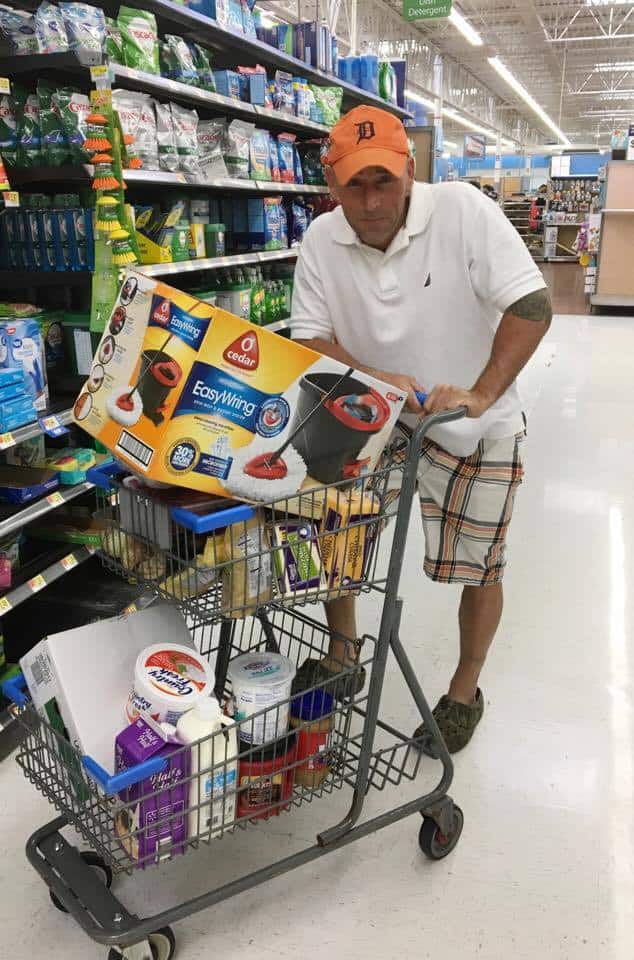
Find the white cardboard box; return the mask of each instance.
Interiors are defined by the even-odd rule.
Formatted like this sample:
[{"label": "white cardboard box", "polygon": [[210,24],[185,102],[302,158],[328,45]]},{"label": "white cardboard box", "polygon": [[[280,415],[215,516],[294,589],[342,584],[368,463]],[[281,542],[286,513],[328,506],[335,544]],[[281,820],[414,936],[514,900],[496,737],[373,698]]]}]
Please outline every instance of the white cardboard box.
[{"label": "white cardboard box", "polygon": [[156,643],[167,642],[193,646],[183,617],[175,607],[170,605],[157,605],[145,610],[93,623],[49,636],[38,643],[20,662],[34,705],[43,718],[51,723],[56,714],[55,701],[70,741],[79,752],[90,756],[109,772],[114,770],[114,743],[116,735],[127,726],[125,707],[133,683],[136,659],[144,648]]}]

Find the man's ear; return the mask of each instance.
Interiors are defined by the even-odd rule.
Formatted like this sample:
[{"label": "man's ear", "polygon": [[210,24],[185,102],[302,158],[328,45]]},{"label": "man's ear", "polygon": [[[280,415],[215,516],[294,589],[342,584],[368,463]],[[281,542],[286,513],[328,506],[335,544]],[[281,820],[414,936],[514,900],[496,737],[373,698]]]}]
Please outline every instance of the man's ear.
[{"label": "man's ear", "polygon": [[415,158],[410,155],[407,161],[407,174],[408,186],[410,190],[414,180],[415,168]]},{"label": "man's ear", "polygon": [[333,170],[331,166],[327,165],[324,166],[325,178],[331,194],[335,200],[339,200],[337,192],[337,180]]}]

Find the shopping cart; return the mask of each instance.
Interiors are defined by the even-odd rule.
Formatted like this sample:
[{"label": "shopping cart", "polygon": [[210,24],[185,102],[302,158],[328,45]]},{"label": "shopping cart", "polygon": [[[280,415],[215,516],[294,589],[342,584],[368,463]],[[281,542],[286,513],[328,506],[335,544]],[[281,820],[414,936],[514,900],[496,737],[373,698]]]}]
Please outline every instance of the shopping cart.
[{"label": "shopping cart", "polygon": [[[452,762],[398,634],[402,604],[397,592],[423,440],[431,426],[464,417],[464,409],[426,417],[408,437],[393,439],[373,473],[261,505],[210,503],[185,492],[149,491],[114,461],[92,470],[105,530],[101,553],[104,564],[164,600],[178,603],[186,617],[197,650],[215,666],[215,695],[229,706],[235,695],[229,676],[234,658],[245,653],[279,652],[297,665],[326,656],[331,638],[326,626],[308,612],[316,602],[373,591],[382,595],[378,632],[365,636],[356,662],[341,663],[341,672],[300,688],[295,686],[287,698],[235,719],[224,732],[112,775],[79,751],[31,705],[23,677],[14,678],[3,687],[26,734],[17,759],[26,776],[59,812],[59,816],[35,832],[26,845],[28,859],[47,884],[56,907],[71,914],[89,936],[110,948],[109,960],[171,960],[176,946],[170,924],[313,860],[416,812],[423,815],[418,844],[428,857],[439,860],[453,850],[462,832],[463,814],[447,794],[453,775]],[[346,786],[353,792],[349,810],[305,848],[143,920],[129,913],[109,889],[114,876],[169,863],[217,840],[230,843],[236,828],[248,829],[310,802],[324,801]],[[390,649],[426,726],[425,739],[417,741],[379,716],[386,665]],[[440,760],[441,776],[435,788],[369,819],[360,819],[368,791],[416,780],[423,755]],[[82,853],[60,833],[71,824],[92,848]],[[205,777],[224,786],[203,804],[200,785]],[[232,729],[239,734],[239,758],[228,752]],[[139,795],[148,806],[153,815],[139,819]],[[216,845],[215,872],[224,848]],[[320,731],[318,747],[309,737]],[[289,547],[289,531],[297,535]]]}]

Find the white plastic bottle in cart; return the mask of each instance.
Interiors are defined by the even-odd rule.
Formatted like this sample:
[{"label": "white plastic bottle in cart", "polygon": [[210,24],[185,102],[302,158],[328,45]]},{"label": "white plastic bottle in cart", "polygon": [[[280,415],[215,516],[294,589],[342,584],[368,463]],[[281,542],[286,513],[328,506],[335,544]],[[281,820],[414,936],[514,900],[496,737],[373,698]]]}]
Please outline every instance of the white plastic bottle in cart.
[{"label": "white plastic bottle in cart", "polygon": [[232,825],[235,818],[238,763],[238,749],[237,730],[232,719],[224,716],[217,700],[212,697],[201,701],[179,719],[176,730],[177,739],[182,743],[191,745],[191,776],[189,798],[188,839],[213,837],[224,827]]}]

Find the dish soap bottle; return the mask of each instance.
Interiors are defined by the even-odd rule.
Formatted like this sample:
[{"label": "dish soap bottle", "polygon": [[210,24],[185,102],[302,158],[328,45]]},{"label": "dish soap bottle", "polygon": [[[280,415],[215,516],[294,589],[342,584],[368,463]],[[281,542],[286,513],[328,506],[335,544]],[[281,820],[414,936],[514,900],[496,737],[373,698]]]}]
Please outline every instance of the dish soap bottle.
[{"label": "dish soap bottle", "polygon": [[236,814],[236,799],[238,764],[238,751],[237,728],[231,718],[224,716],[217,700],[212,697],[201,701],[193,708],[182,715],[177,724],[176,736],[180,743],[192,745],[191,754],[188,830],[188,839],[202,838],[208,840],[225,829],[233,827]]}]

